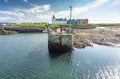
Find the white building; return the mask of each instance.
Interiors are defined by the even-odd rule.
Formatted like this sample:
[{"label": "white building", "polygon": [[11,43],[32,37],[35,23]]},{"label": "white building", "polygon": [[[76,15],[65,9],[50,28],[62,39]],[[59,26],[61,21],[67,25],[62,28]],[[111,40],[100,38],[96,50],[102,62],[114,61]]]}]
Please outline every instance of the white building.
[{"label": "white building", "polygon": [[67,19],[65,18],[66,19],[60,18],[56,18],[53,14],[52,20],[52,24],[67,24]]},{"label": "white building", "polygon": [[0,26],[9,26],[10,24],[11,23],[5,22],[0,22]]}]

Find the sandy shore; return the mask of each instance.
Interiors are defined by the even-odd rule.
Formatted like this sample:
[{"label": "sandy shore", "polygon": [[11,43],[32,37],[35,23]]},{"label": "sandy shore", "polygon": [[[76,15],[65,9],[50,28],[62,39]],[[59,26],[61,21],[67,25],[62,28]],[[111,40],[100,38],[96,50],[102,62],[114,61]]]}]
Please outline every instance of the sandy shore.
[{"label": "sandy shore", "polygon": [[120,27],[96,27],[98,28],[90,29],[74,29],[74,46],[77,48],[83,48],[87,46],[92,46],[93,43],[101,45],[111,46],[115,46],[116,44],[120,44]]}]

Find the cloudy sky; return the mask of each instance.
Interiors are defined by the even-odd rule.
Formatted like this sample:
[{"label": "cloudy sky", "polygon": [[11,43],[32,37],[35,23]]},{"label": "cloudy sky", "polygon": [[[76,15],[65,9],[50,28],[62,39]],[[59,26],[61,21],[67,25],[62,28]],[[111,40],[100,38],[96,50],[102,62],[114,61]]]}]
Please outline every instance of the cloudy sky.
[{"label": "cloudy sky", "polygon": [[78,19],[79,18],[88,18],[90,23],[120,23],[120,0],[0,0],[0,22],[10,22],[14,23],[31,22],[47,22],[51,23],[51,19],[53,14],[55,14],[56,17],[61,18],[65,18],[69,19],[69,6],[73,6],[72,18]]}]

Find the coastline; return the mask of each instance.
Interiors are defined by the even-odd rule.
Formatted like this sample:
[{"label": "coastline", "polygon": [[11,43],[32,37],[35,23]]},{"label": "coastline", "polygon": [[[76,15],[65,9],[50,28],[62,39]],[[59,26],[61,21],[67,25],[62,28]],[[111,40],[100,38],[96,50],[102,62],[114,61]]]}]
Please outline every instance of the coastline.
[{"label": "coastline", "polygon": [[0,28],[0,35],[5,35],[16,34],[17,32],[16,31],[6,30],[4,28]]},{"label": "coastline", "polygon": [[[120,44],[120,26],[103,27],[99,26],[96,27],[92,26],[94,27],[89,26],[85,26],[83,27],[75,27],[73,32],[74,36],[73,45],[75,48],[84,48],[88,46],[92,47],[93,45],[93,43],[100,45],[109,46],[115,46],[116,44]],[[43,29],[42,28],[34,27],[5,27],[4,29],[0,28],[0,35],[6,35],[20,33],[37,33],[35,32],[42,33],[43,31]]]},{"label": "coastline", "polygon": [[4,27],[5,30],[15,31],[19,33],[31,33],[42,32],[42,29],[38,27],[29,27],[25,26],[27,27],[21,26],[15,26],[17,27],[13,26],[14,27],[9,26],[11,27]]},{"label": "coastline", "polygon": [[93,29],[74,29],[74,46],[77,48],[84,48],[88,46],[93,46],[92,43],[93,43],[106,46],[115,46],[115,44],[120,44],[120,27],[97,27]]}]

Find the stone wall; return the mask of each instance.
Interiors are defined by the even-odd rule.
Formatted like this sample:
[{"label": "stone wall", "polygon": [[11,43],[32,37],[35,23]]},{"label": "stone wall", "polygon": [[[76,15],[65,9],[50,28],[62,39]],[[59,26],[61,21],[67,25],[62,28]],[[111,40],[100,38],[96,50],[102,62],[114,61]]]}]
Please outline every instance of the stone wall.
[{"label": "stone wall", "polygon": [[49,51],[51,51],[56,52],[56,51],[60,52],[64,52],[69,51],[73,49],[73,35],[71,34],[48,34],[48,47]]}]

